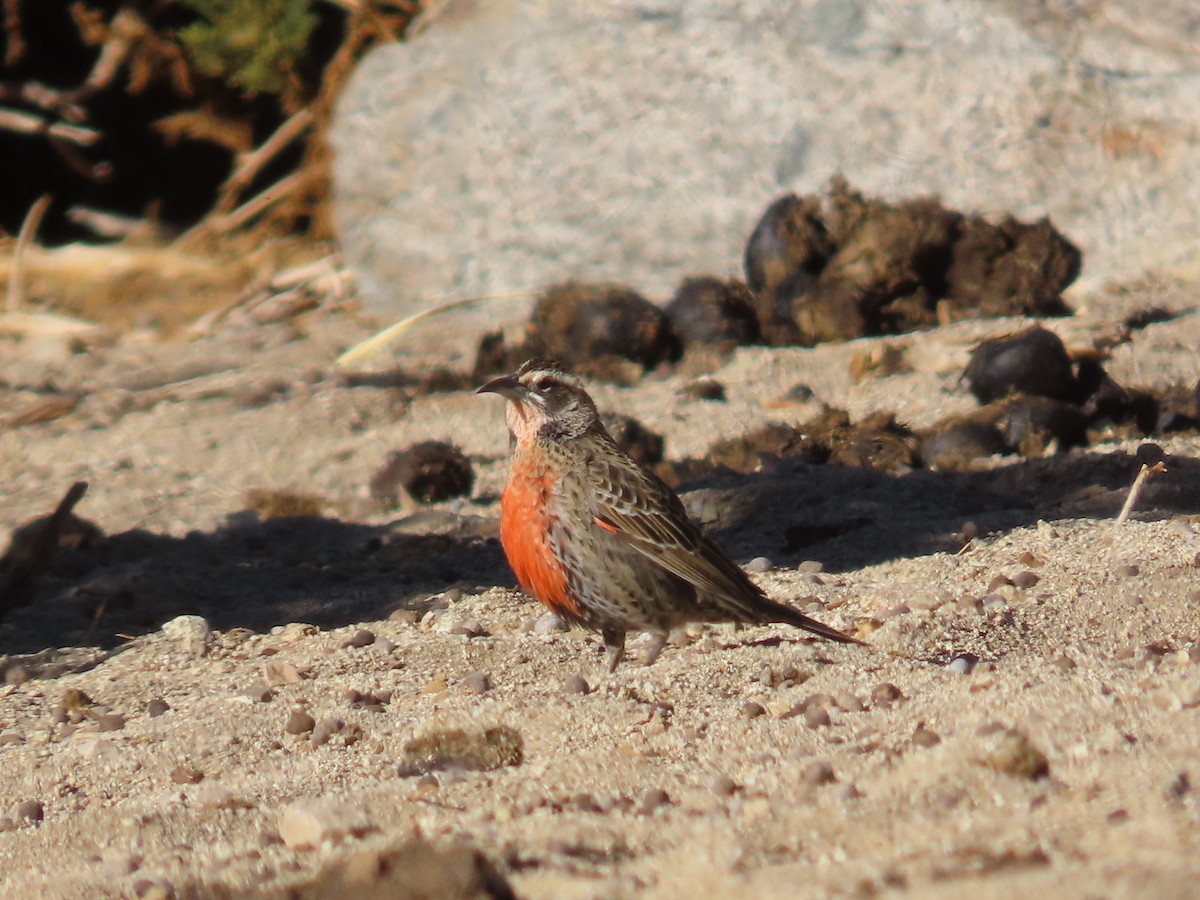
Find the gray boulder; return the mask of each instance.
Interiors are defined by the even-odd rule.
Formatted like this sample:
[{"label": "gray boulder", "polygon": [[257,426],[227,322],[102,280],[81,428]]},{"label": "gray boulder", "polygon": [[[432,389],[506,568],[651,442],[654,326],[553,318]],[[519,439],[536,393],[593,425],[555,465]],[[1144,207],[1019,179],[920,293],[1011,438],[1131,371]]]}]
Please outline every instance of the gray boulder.
[{"label": "gray boulder", "polygon": [[[336,219],[342,244],[370,308],[394,318],[444,299],[535,288],[568,278],[620,280],[660,300],[689,274],[740,275],[743,244],[765,206],[782,191],[817,192],[839,171],[858,189],[890,199],[930,192],[962,210],[1031,218],[1047,215],[1084,251],[1085,278],[1143,271],[1195,258],[1200,221],[1200,8],[1193,2],[982,0],[595,0],[450,0],[435,8],[407,42],[378,48],[363,61],[341,99],[333,129]],[[475,314],[479,324],[497,315],[490,309]]]}]

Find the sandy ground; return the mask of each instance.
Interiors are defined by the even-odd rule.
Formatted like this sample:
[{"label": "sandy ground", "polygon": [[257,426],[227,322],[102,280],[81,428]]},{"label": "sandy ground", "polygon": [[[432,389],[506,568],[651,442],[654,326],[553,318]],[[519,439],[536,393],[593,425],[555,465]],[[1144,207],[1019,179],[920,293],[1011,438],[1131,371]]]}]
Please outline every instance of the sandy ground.
[{"label": "sandy ground", "polygon": [[[1184,433],[1163,441],[1168,471],[1151,482],[1128,523],[1114,523],[1138,467],[1135,442],[1112,440],[1050,459],[994,461],[971,473],[898,475],[799,465],[698,485],[684,499],[741,562],[766,556],[775,568],[754,574],[769,592],[836,626],[868,635],[871,649],[815,643],[786,628],[695,627],[677,636],[652,668],[630,661],[609,677],[595,636],[549,629],[539,607],[516,591],[494,536],[507,442],[498,401],[463,391],[419,396],[373,379],[346,380],[332,366],[337,353],[372,330],[351,316],[316,314],[307,319],[164,344],[134,332],[88,353],[60,354],[47,342],[5,343],[0,412],[6,420],[59,393],[80,398],[71,413],[51,421],[0,430],[0,534],[51,510],[73,480],[91,483],[76,511],[105,533],[91,547],[63,554],[30,603],[0,620],[0,837],[0,895],[17,897],[277,895],[283,889],[351,876],[317,874],[341,860],[366,860],[369,880],[390,849],[421,838],[411,851],[438,864],[445,846],[477,847],[522,897],[919,895],[1001,897],[1036,891],[1074,897],[1194,896],[1200,872],[1200,629],[1200,436]],[[1021,324],[999,319],[902,337],[915,371],[853,384],[846,364],[871,341],[807,349],[743,348],[712,374],[727,388],[726,403],[679,398],[683,375],[650,376],[632,388],[595,387],[601,405],[635,415],[666,436],[668,456],[685,457],[767,420],[798,421],[813,413],[771,403],[796,383],[857,416],[886,407],[916,426],[976,405],[957,380],[972,342]],[[1047,323],[1072,346],[1087,346],[1133,309],[1157,303],[1189,314],[1141,330],[1115,352],[1108,369],[1123,384],[1196,383],[1200,329],[1194,284],[1162,281],[1076,294],[1076,317]],[[390,451],[429,437],[456,441],[477,467],[472,498],[418,509],[379,510],[366,485]],[[409,370],[434,361],[466,370],[460,325],[431,322],[390,359]],[[246,508],[254,488],[310,492],[322,504],[323,516],[264,520]],[[831,526],[830,538],[788,551],[785,531],[797,525]],[[459,763],[423,773],[440,751]],[[980,658],[973,670],[949,662],[963,653]],[[388,896],[414,896],[411,879]]]}]

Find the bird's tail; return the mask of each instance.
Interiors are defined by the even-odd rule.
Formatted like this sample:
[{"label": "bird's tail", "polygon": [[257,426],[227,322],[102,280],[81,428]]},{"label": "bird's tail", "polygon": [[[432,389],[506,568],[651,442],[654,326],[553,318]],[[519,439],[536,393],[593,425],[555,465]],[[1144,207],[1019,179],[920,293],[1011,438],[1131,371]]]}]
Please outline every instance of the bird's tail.
[{"label": "bird's tail", "polygon": [[868,646],[865,642],[837,630],[805,615],[787,605],[771,601],[771,611],[772,615],[769,621],[791,625],[832,641]]}]

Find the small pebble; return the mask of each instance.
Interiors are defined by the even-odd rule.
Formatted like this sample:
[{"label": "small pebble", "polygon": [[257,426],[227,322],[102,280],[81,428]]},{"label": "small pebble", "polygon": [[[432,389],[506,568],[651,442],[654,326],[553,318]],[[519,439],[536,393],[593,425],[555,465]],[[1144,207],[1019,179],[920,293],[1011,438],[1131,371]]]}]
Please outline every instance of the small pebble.
[{"label": "small pebble", "polygon": [[989,582],[987,589],[988,594],[996,592],[999,588],[1012,585],[1013,581],[1003,574],[1000,574],[993,577]]},{"label": "small pebble", "polygon": [[987,612],[1000,611],[1008,608],[1008,602],[1000,594],[990,593],[979,599],[983,610]]},{"label": "small pebble", "polygon": [[126,721],[123,715],[116,713],[107,713],[94,716],[94,721],[99,732],[109,732],[121,730],[125,727]]},{"label": "small pebble", "polygon": [[395,622],[410,625],[415,625],[420,621],[422,614],[416,610],[404,608],[400,608],[393,611],[389,616],[389,620]]},{"label": "small pebble", "polygon": [[765,715],[766,709],[759,703],[752,701],[745,701],[739,708],[738,712],[739,718],[748,720]]},{"label": "small pebble", "polygon": [[1022,565],[1028,566],[1033,568],[1040,567],[1043,563],[1041,559],[1034,554],[1028,551],[1023,551],[1017,558]]},{"label": "small pebble", "polygon": [[1166,794],[1169,799],[1180,799],[1189,793],[1191,789],[1190,779],[1187,771],[1179,771],[1167,786]]},{"label": "small pebble", "polygon": [[829,714],[825,707],[816,703],[812,703],[805,707],[803,715],[804,720],[807,727],[812,728],[828,727],[832,724]]},{"label": "small pebble", "polygon": [[584,792],[576,795],[570,800],[568,805],[573,809],[580,812],[593,813],[601,813],[603,810],[592,794]]},{"label": "small pebble", "polygon": [[135,896],[141,900],[173,900],[177,895],[176,890],[171,882],[161,877],[153,878],[140,878],[134,881],[132,888]]},{"label": "small pebble", "polygon": [[1127,564],[1118,567],[1117,571],[1120,576],[1125,577],[1137,577],[1140,573],[1140,569],[1138,565],[1134,564]]},{"label": "small pebble", "polygon": [[302,798],[289,804],[279,813],[278,832],[286,846],[293,849],[314,848],[329,840],[337,840],[353,834],[364,833],[367,829],[367,820],[364,812],[349,804],[323,798]]},{"label": "small pebble", "polygon": [[955,657],[946,665],[946,670],[952,674],[959,675],[968,675],[973,671],[978,662],[978,658],[972,654],[966,653]]},{"label": "small pebble", "polygon": [[187,655],[197,658],[205,655],[212,640],[212,633],[209,623],[202,617],[194,615],[181,615],[163,624],[161,629],[165,637],[176,643]]},{"label": "small pebble", "polygon": [[1034,572],[1029,570],[1025,570],[1013,576],[1012,583],[1017,587],[1023,589],[1027,589],[1032,587],[1040,581],[1040,576]]},{"label": "small pebble", "polygon": [[19,821],[34,823],[38,823],[44,820],[44,806],[42,802],[37,800],[26,800],[18,804],[16,816]]},{"label": "small pebble", "polygon": [[298,683],[302,680],[302,676],[295,665],[285,660],[272,659],[263,665],[262,671],[264,680],[268,686],[275,687]]},{"label": "small pebble", "polygon": [[577,674],[571,676],[564,681],[563,693],[569,695],[585,695],[591,692],[591,687],[587,681],[583,676]]},{"label": "small pebble", "polygon": [[449,634],[464,635],[470,638],[486,637],[490,635],[488,631],[478,619],[473,619],[450,628]]},{"label": "small pebble", "polygon": [[532,626],[532,632],[543,635],[560,632],[565,632],[569,630],[569,626],[564,619],[551,612],[547,612],[536,619]]},{"label": "small pebble", "polygon": [[481,695],[489,691],[492,687],[489,675],[483,671],[477,670],[466,675],[463,679],[463,685],[474,694]]},{"label": "small pebble", "polygon": [[296,709],[291,712],[285,724],[285,731],[289,734],[296,735],[307,734],[313,731],[316,725],[315,720],[310,714],[303,710]]},{"label": "small pebble", "polygon": [[840,692],[833,697],[836,707],[847,712],[860,712],[866,710],[866,705],[862,699],[851,693],[847,692]]},{"label": "small pebble", "polygon": [[774,564],[770,559],[764,556],[760,556],[751,560],[745,565],[745,571],[758,574],[770,572],[774,569]]},{"label": "small pebble", "polygon": [[684,397],[692,398],[701,400],[722,402],[727,399],[726,389],[723,384],[711,378],[698,378],[683,385],[680,389],[679,394]]},{"label": "small pebble", "polygon": [[941,739],[938,734],[922,724],[917,726],[912,736],[912,742],[915,746],[923,748],[931,748],[941,743]]},{"label": "small pebble", "polygon": [[658,788],[652,788],[646,792],[639,807],[639,812],[644,815],[651,814],[656,810],[671,803],[671,799],[665,790]]},{"label": "small pebble", "polygon": [[1048,775],[1050,770],[1049,761],[1045,755],[1024,732],[1017,730],[1004,730],[990,736],[993,743],[985,761],[990,767],[1000,772],[1016,777],[1034,780]]},{"label": "small pebble", "polygon": [[189,784],[196,784],[202,781],[205,773],[195,768],[185,765],[181,765],[176,767],[172,770],[170,776],[173,783],[182,785]]},{"label": "small pebble", "polygon": [[159,717],[163,715],[171,709],[168,703],[164,700],[160,698],[156,698],[149,701],[146,708],[146,714],[150,717]]},{"label": "small pebble", "polygon": [[0,733],[0,747],[25,743],[25,738],[20,732],[13,730],[6,730]]},{"label": "small pebble", "polygon": [[367,629],[357,629],[343,645],[346,648],[360,648],[368,646],[372,644],[376,641],[376,635],[371,631]]},{"label": "small pebble", "polygon": [[274,693],[268,684],[264,681],[259,681],[251,684],[244,690],[242,695],[247,697],[256,702],[268,702],[273,699]]},{"label": "small pebble", "polygon": [[1068,656],[1064,654],[1059,654],[1051,660],[1051,664],[1060,671],[1067,672],[1076,668],[1076,663]]},{"label": "small pebble", "polygon": [[396,644],[388,638],[383,636],[377,636],[375,643],[375,645],[381,653],[390,654],[396,648]]},{"label": "small pebble", "polygon": [[811,764],[804,769],[802,776],[804,782],[813,786],[823,786],[837,781],[836,775],[832,765],[826,761],[818,761]]},{"label": "small pebble", "polygon": [[344,730],[347,724],[342,720],[337,718],[325,718],[314,725],[310,739],[312,746],[317,747],[323,746],[328,743],[334,735]]},{"label": "small pebble", "polygon": [[841,786],[836,793],[836,799],[840,802],[845,802],[860,799],[864,796],[854,783],[848,783]]},{"label": "small pebble", "polygon": [[902,699],[904,696],[900,689],[893,684],[889,683],[881,683],[872,690],[871,699],[873,706],[885,708]]},{"label": "small pebble", "polygon": [[14,664],[4,670],[4,683],[10,685],[18,685],[23,684],[30,680],[30,674],[26,667],[20,664]]},{"label": "small pebble", "polygon": [[728,797],[733,795],[741,788],[733,779],[726,775],[719,775],[712,782],[710,788],[715,795],[723,797]]},{"label": "small pebble", "polygon": [[143,858],[136,854],[115,853],[104,860],[103,869],[104,874],[110,878],[115,879],[121,878],[131,874],[139,869]]},{"label": "small pebble", "polygon": [[803,574],[816,574],[822,572],[824,567],[823,563],[817,560],[807,560],[801,562],[797,567],[796,572]]}]

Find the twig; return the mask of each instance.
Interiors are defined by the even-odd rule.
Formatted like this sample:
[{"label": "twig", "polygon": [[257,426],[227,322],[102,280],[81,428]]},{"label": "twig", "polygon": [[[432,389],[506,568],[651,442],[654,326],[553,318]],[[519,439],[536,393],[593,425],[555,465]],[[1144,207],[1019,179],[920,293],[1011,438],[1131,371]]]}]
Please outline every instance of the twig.
[{"label": "twig", "polygon": [[3,7],[3,22],[6,44],[4,61],[6,66],[14,66],[25,53],[27,48],[21,33],[20,6],[20,0],[4,0]]},{"label": "twig", "polygon": [[6,296],[6,310],[9,315],[17,314],[23,299],[25,258],[27,246],[31,243],[43,217],[51,202],[51,195],[42,195],[29,209],[19,231],[13,254],[13,268],[8,282]]},{"label": "twig", "polygon": [[448,302],[422,310],[399,321],[364,341],[352,347],[339,356],[335,364],[344,369],[379,352],[413,326],[420,322],[448,311],[484,302],[528,297],[538,295],[539,291],[526,290],[482,296]]},{"label": "twig", "polygon": [[294,172],[278,181],[228,214],[213,216],[208,224],[211,229],[219,233],[226,233],[235,229],[281,200],[296,192],[303,187],[307,179],[302,172]]},{"label": "twig", "polygon": [[82,206],[72,206],[66,213],[68,219],[72,222],[87,228],[100,237],[120,239],[140,238],[152,236],[155,230],[152,222],[144,218],[131,217]]},{"label": "twig", "polygon": [[1119,526],[1127,520],[1141,492],[1151,475],[1158,474],[1166,472],[1166,468],[1161,461],[1149,466],[1143,463],[1131,487],[1125,502],[1115,522]]},{"label": "twig", "polygon": [[109,85],[138,42],[148,33],[149,27],[141,16],[134,10],[127,6],[120,9],[114,16],[108,26],[108,32],[96,61],[83,84],[74,96],[81,98],[96,93]]},{"label": "twig", "polygon": [[90,128],[58,122],[52,123],[36,115],[9,109],[0,109],[0,128],[18,133],[40,135],[46,135],[64,141],[85,146],[91,146],[102,136],[100,132]]},{"label": "twig", "polygon": [[217,210],[224,212],[231,208],[235,202],[237,193],[250,184],[264,166],[272,160],[277,154],[309,128],[314,119],[312,112],[306,107],[294,114],[258,147],[251,151],[239,154],[236,167],[220,188],[221,200]]}]

